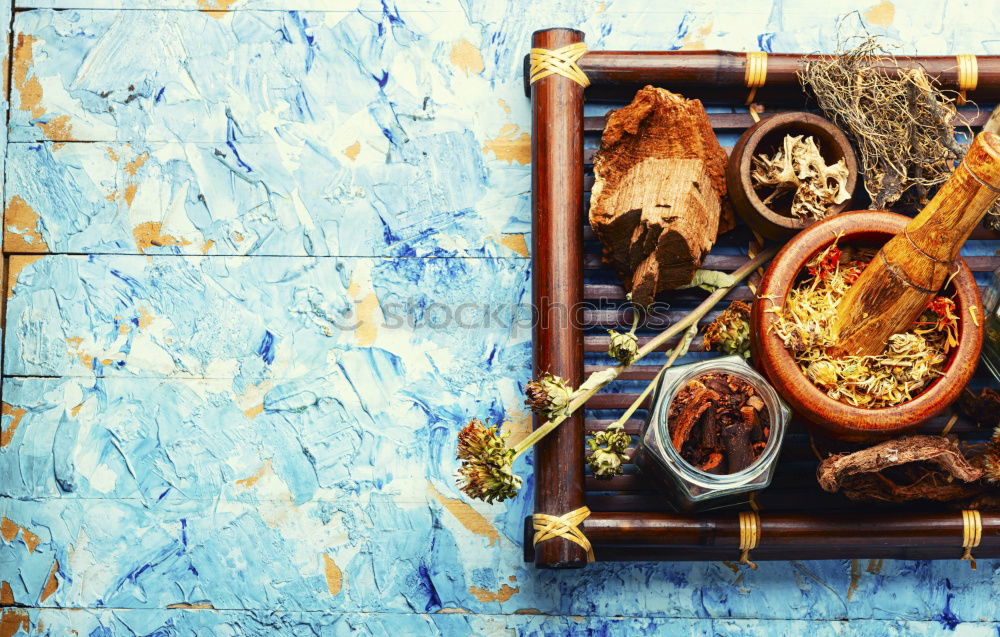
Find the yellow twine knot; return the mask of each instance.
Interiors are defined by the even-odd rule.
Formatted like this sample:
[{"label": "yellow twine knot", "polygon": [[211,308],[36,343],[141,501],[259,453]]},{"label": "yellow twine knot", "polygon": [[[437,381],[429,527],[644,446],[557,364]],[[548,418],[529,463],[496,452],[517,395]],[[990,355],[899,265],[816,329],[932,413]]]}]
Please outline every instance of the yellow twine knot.
[{"label": "yellow twine knot", "polygon": [[578,527],[592,512],[585,506],[558,517],[541,513],[536,513],[532,516],[534,532],[533,546],[552,538],[561,537],[582,547],[587,553],[587,562],[595,562],[591,543]]},{"label": "yellow twine knot", "polygon": [[576,62],[580,58],[588,51],[585,43],[579,42],[553,50],[541,48],[530,48],[530,84],[552,75],[558,75],[570,79],[585,88],[590,85],[590,81]]},{"label": "yellow twine knot", "polygon": [[739,560],[739,564],[745,564],[749,566],[753,569],[757,568],[756,564],[749,559],[749,554],[751,550],[755,549],[758,545],[761,534],[759,514],[753,511],[739,512],[740,534],[740,545],[741,555]]},{"label": "yellow twine knot", "polygon": [[971,570],[976,570],[976,561],[972,554],[972,549],[978,547],[981,542],[982,536],[982,520],[979,510],[963,510],[963,548],[965,549],[961,559],[970,561]]},{"label": "yellow twine knot", "polygon": [[958,105],[966,104],[966,95],[967,91],[975,90],[978,84],[978,64],[976,56],[971,54],[958,54],[956,58],[958,65],[958,82],[959,90]]},{"label": "yellow twine knot", "polygon": [[756,108],[754,106],[753,102],[757,89],[765,84],[767,73],[767,52],[746,52],[745,77],[745,84],[750,90],[746,100],[745,104],[749,106],[749,112],[755,123],[759,122],[760,118]]}]

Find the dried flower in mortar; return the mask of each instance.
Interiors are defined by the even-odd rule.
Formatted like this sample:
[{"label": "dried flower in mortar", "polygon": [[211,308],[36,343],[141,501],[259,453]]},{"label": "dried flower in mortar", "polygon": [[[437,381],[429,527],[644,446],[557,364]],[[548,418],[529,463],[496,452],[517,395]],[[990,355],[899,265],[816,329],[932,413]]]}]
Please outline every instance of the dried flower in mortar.
[{"label": "dried flower in mortar", "polygon": [[512,468],[515,451],[506,447],[505,440],[509,434],[500,435],[496,426],[487,426],[474,417],[458,434],[457,458],[461,461],[458,484],[460,489],[470,497],[483,500],[491,504],[495,501],[503,501],[516,495],[522,483],[522,479],[513,473]]},{"label": "dried flower in mortar", "polygon": [[714,320],[704,328],[703,345],[706,350],[715,350],[730,354],[740,355],[744,358],[750,358],[750,334],[749,319],[751,306],[742,301],[736,300]]},{"label": "dried flower in mortar", "polygon": [[539,378],[528,383],[525,389],[526,397],[525,404],[534,412],[550,419],[564,412],[573,396],[572,390],[561,377],[546,373]]},{"label": "dried flower in mortar", "polygon": [[586,459],[596,478],[603,479],[609,479],[622,473],[622,464],[628,461],[627,450],[631,440],[629,435],[625,432],[622,423],[613,423],[604,430],[593,435],[587,442],[591,452]]},{"label": "dried flower in mortar", "polygon": [[954,304],[948,298],[933,305],[944,314],[938,315],[935,309],[929,309],[910,331],[891,336],[883,352],[875,356],[846,356],[835,358],[827,352],[836,343],[832,330],[840,301],[873,255],[871,250],[840,249],[835,242],[806,264],[807,275],[791,290],[782,308],[770,308],[779,315],[773,329],[809,379],[832,398],[853,406],[872,408],[888,407],[911,400],[941,373],[949,346],[949,340],[956,334],[958,317],[953,314]]},{"label": "dried flower in mortar", "polygon": [[928,302],[928,309],[916,324],[920,326],[913,331],[917,334],[927,334],[940,333],[945,335],[944,352],[946,353],[953,347],[958,346],[958,317],[955,311],[956,307],[954,300],[944,296],[936,296]]},{"label": "dried flower in mortar", "polygon": [[761,200],[766,205],[785,195],[792,194],[789,214],[795,218],[823,219],[830,208],[849,199],[851,194],[846,187],[850,173],[843,158],[828,167],[813,137],[785,135],[781,149],[771,156],[763,154],[753,157],[751,176],[757,188],[770,187],[773,191]]}]

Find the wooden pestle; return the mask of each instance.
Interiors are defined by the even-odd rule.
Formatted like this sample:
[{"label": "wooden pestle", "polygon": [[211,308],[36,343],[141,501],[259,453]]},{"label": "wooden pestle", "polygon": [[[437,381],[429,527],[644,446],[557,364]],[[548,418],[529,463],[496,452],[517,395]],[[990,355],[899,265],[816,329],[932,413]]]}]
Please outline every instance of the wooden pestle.
[{"label": "wooden pestle", "polygon": [[907,225],[905,230],[885,244],[842,299],[834,328],[838,343],[833,354],[875,355],[883,351],[891,335],[907,331],[955,270],[954,262],[963,243],[1000,195],[1000,135],[984,131],[975,138],[963,161],[924,209]]}]

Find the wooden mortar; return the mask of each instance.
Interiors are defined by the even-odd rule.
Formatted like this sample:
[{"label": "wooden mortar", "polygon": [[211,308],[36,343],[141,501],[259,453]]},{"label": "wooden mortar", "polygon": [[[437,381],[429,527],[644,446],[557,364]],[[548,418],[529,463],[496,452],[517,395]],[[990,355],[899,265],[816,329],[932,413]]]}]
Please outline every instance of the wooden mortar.
[{"label": "wooden mortar", "polygon": [[[815,223],[816,219],[792,217],[788,212],[788,203],[782,209],[769,207],[756,192],[751,174],[753,157],[762,154],[771,155],[780,148],[786,135],[806,135],[814,138],[827,165],[831,165],[844,158],[848,171],[847,190],[853,194],[856,186],[858,173],[856,155],[844,133],[829,121],[819,116],[805,112],[790,112],[767,117],[747,129],[739,139],[731,152],[726,170],[726,180],[728,195],[735,211],[752,228],[767,239],[782,240]],[[827,213],[828,218],[848,209],[851,203],[851,199],[830,208]]]},{"label": "wooden mortar", "polygon": [[865,243],[877,247],[902,231],[911,218],[879,210],[844,213],[817,223],[794,237],[774,258],[763,279],[751,312],[751,347],[755,364],[798,415],[811,426],[837,438],[856,441],[867,441],[895,436],[918,427],[921,423],[942,411],[955,401],[974,374],[983,341],[983,307],[978,287],[971,271],[960,256],[955,262],[957,273],[950,283],[955,291],[956,311],[959,317],[958,345],[949,352],[942,376],[932,382],[913,400],[893,407],[873,409],[854,407],[829,397],[806,377],[782,342],[773,332],[774,324],[789,292],[807,262],[828,246],[840,234],[839,246]]}]

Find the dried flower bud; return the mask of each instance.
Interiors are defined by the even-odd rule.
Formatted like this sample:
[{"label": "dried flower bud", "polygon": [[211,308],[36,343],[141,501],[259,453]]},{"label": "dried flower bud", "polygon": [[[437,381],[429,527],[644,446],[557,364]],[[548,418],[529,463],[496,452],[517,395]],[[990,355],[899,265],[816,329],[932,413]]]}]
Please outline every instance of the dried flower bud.
[{"label": "dried flower bud", "polygon": [[525,388],[526,398],[525,403],[532,411],[545,417],[550,420],[566,410],[572,397],[573,393],[563,378],[546,373],[536,380],[529,382]]},{"label": "dried flower bud", "polygon": [[604,431],[595,434],[587,441],[591,452],[587,457],[587,463],[591,468],[595,477],[601,479],[609,479],[622,473],[622,464],[628,460],[626,452],[630,443],[630,436],[625,433],[621,424],[612,424]]},{"label": "dried flower bud", "polygon": [[987,482],[995,484],[1000,483],[1000,450],[995,445],[991,445],[989,449],[984,454],[983,459],[984,477]]},{"label": "dried flower bud", "polygon": [[499,435],[496,425],[488,427],[474,417],[458,434],[457,458],[461,461],[458,484],[460,489],[470,497],[492,504],[495,500],[500,502],[516,496],[523,480],[512,472],[514,450],[506,447],[504,440],[508,435]]},{"label": "dried flower bud", "polygon": [[611,358],[626,366],[631,365],[638,352],[638,340],[635,334],[631,332],[625,333],[620,333],[613,330],[608,330],[610,337],[610,341],[608,353]]},{"label": "dried flower bud", "polygon": [[825,388],[831,388],[837,386],[837,368],[831,361],[825,360],[816,360],[810,364],[807,370],[807,376],[816,384]]},{"label": "dried flower bud", "polygon": [[994,441],[1000,444],[1000,392],[987,387],[980,390],[978,394],[966,388],[956,404],[957,408],[968,418],[980,426],[997,428]]},{"label": "dried flower bud", "polygon": [[713,321],[706,326],[703,339],[703,343],[706,350],[714,349],[729,354],[736,354],[746,358],[750,358],[750,334],[749,317],[751,308],[746,302],[736,300]]}]

